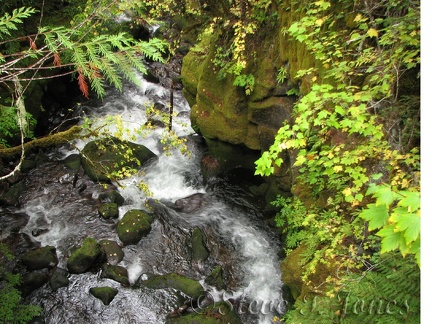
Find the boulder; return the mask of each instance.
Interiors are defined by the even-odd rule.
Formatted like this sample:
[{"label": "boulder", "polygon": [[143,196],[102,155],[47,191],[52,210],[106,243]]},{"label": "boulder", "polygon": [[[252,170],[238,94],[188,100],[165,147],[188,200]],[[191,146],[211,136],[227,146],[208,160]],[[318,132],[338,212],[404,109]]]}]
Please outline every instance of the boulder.
[{"label": "boulder", "polygon": [[141,284],[144,287],[155,289],[172,288],[176,289],[182,292],[186,295],[194,299],[204,296],[204,290],[200,283],[197,281],[181,275],[174,273],[170,273],[163,275],[155,275],[151,276],[146,280],[142,281]]},{"label": "boulder", "polygon": [[116,190],[111,190],[111,191],[100,194],[98,198],[103,203],[115,203],[119,206],[121,206],[124,204],[125,200],[123,196]]},{"label": "boulder", "polygon": [[110,240],[102,240],[99,242],[106,255],[107,262],[112,265],[115,265],[122,261],[124,257],[124,253],[122,249],[117,243],[117,242]]},{"label": "boulder", "polygon": [[65,287],[69,285],[69,280],[68,278],[69,274],[65,269],[57,268],[53,271],[53,272],[49,280],[49,284],[52,290],[55,291],[60,288]]},{"label": "boulder", "polygon": [[68,156],[62,161],[65,166],[69,169],[73,171],[77,171],[80,169],[81,165],[81,159],[79,154],[72,154]]},{"label": "boulder", "polygon": [[115,178],[121,178],[121,170],[124,168],[137,168],[157,156],[145,146],[126,141],[122,141],[114,137],[110,137],[90,142],[82,149],[81,158],[82,165],[86,173],[93,181],[110,182],[111,174],[118,173]]},{"label": "boulder", "polygon": [[128,276],[128,272],[126,268],[120,266],[107,264],[103,264],[102,269],[101,278],[106,278],[111,279],[120,283],[124,286],[128,286],[130,285]]},{"label": "boulder", "polygon": [[227,288],[223,279],[223,270],[221,266],[217,266],[217,267],[213,269],[209,275],[205,280],[206,283],[214,287],[218,290],[222,290]]},{"label": "boulder", "polygon": [[176,317],[167,317],[165,324],[193,324],[197,323],[202,324],[218,324],[222,323],[239,324],[243,323],[236,313],[231,305],[222,301],[217,303],[213,303],[207,307],[203,308],[193,309],[196,310],[182,316]]},{"label": "boulder", "polygon": [[20,257],[22,261],[28,270],[35,270],[47,268],[52,268],[57,265],[58,261],[55,247],[49,246],[38,248],[27,252]]},{"label": "boulder", "polygon": [[117,226],[117,231],[119,238],[125,245],[136,244],[146,235],[150,232],[151,228],[152,217],[142,210],[129,210],[123,217],[119,222]]},{"label": "boulder", "polygon": [[41,287],[46,283],[48,282],[49,277],[48,270],[46,269],[41,269],[43,270],[38,270],[27,273],[22,276],[22,278],[20,286],[20,291],[22,292],[23,296],[27,296],[32,292],[37,289]]},{"label": "boulder", "polygon": [[208,257],[209,253],[205,244],[204,240],[204,236],[200,228],[196,227],[192,230],[191,238],[192,248],[192,260],[195,261],[201,262],[205,261]]},{"label": "boulder", "polygon": [[21,181],[11,186],[8,191],[0,196],[0,206],[18,206],[20,203],[20,198],[23,193],[25,190],[25,181]]},{"label": "boulder", "polygon": [[100,264],[105,259],[105,255],[99,243],[95,239],[91,238],[86,238],[83,242],[80,248],[79,248],[73,252],[67,261],[67,267],[69,272],[77,274],[83,273]]},{"label": "boulder", "polygon": [[105,286],[103,287],[96,287],[90,288],[89,292],[96,298],[100,299],[103,303],[105,305],[109,305],[113,299],[114,299],[118,292],[118,290],[114,288]]},{"label": "boulder", "polygon": [[104,204],[98,208],[98,215],[105,219],[113,219],[118,218],[119,214],[119,212],[118,205],[115,203],[108,203]]},{"label": "boulder", "polygon": [[209,199],[205,194],[201,193],[197,193],[190,196],[176,200],[174,206],[172,207],[178,211],[185,213],[192,213],[204,207],[209,204]]}]

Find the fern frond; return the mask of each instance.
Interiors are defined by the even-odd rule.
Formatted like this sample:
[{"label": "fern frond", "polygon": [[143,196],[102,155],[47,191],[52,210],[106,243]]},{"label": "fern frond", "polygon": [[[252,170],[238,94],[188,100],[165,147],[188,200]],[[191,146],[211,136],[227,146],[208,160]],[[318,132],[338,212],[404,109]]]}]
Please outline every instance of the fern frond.
[{"label": "fern frond", "polygon": [[8,36],[12,35],[10,33],[11,30],[17,30],[17,24],[21,24],[23,22],[22,19],[28,18],[28,17],[37,12],[37,10],[33,8],[27,7],[23,7],[12,10],[12,15],[6,13],[1,17],[0,18],[0,38],[3,38],[2,35],[3,34]]}]

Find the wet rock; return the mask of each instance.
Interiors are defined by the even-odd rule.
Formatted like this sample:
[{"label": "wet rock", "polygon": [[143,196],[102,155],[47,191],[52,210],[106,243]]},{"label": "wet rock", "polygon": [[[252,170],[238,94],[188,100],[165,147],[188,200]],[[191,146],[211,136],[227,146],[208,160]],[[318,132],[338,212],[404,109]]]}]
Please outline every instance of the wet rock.
[{"label": "wet rock", "polygon": [[234,311],[230,304],[223,302],[217,303],[211,303],[209,307],[201,308],[200,306],[199,311],[193,311],[187,314],[177,317],[168,317],[165,323],[170,324],[191,324],[195,323],[206,324],[218,324],[222,323],[239,324],[243,323],[238,316]]},{"label": "wet rock", "polygon": [[152,217],[142,210],[129,210],[123,217],[119,222],[117,226],[117,231],[119,238],[125,245],[136,244],[146,235],[150,232],[151,228]]},{"label": "wet rock", "polygon": [[68,156],[63,160],[63,164],[69,169],[74,171],[78,171],[80,169],[81,165],[81,159],[79,154],[72,154]]},{"label": "wet rock", "polygon": [[68,278],[69,274],[65,269],[57,268],[56,268],[51,276],[49,280],[49,284],[52,290],[55,291],[60,288],[65,287],[69,285],[69,280]]},{"label": "wet rock", "polygon": [[25,181],[21,181],[11,186],[9,190],[7,192],[0,196],[0,206],[19,206],[20,202],[20,198],[23,193],[25,190]]},{"label": "wet rock", "polygon": [[85,146],[81,153],[81,159],[82,165],[86,173],[93,181],[110,182],[109,174],[115,172],[119,171],[124,167],[137,168],[146,162],[156,157],[156,155],[145,146],[126,141],[122,141],[113,137],[107,138],[90,142]]},{"label": "wet rock", "polygon": [[197,193],[188,197],[176,200],[174,205],[173,207],[177,210],[184,213],[192,213],[204,207],[209,204],[209,199],[205,194],[201,193]]},{"label": "wet rock", "polygon": [[22,261],[28,270],[36,270],[46,268],[52,268],[57,265],[58,261],[55,247],[49,246],[45,246],[37,249],[26,252],[21,258]]},{"label": "wet rock", "polygon": [[115,203],[108,203],[104,204],[98,208],[98,215],[105,219],[113,219],[118,218],[119,214],[119,212],[118,205]]},{"label": "wet rock", "polygon": [[11,233],[18,233],[22,227],[24,227],[27,223],[29,219],[29,216],[23,213],[18,213],[16,214],[10,213],[7,211],[3,210],[0,214],[0,239],[4,238],[5,236],[10,234]]},{"label": "wet rock", "polygon": [[128,276],[128,272],[126,268],[119,266],[107,264],[103,264],[102,269],[101,278],[106,278],[111,279],[120,283],[124,286],[128,286],[130,285]]},{"label": "wet rock", "polygon": [[67,261],[67,267],[69,272],[77,274],[83,273],[100,264],[104,260],[105,256],[101,247],[99,243],[95,239],[91,238],[86,238],[83,242],[80,248],[74,251],[71,255]]},{"label": "wet rock", "polygon": [[39,270],[24,274],[22,277],[22,279],[20,287],[20,291],[22,292],[23,296],[27,296],[32,292],[37,289],[41,287],[46,283],[48,282],[49,278],[49,274],[47,269],[42,269],[44,270]]},{"label": "wet rock", "polygon": [[99,200],[103,203],[115,203],[119,206],[121,206],[124,204],[125,200],[123,196],[117,191],[116,190],[112,190],[112,191],[107,192],[99,195]]},{"label": "wet rock", "polygon": [[115,241],[107,240],[102,240],[99,242],[106,255],[107,262],[112,265],[115,265],[122,261],[124,257],[124,253],[122,249]]},{"label": "wet rock", "polygon": [[36,161],[34,160],[28,159],[24,159],[21,166],[21,172],[26,173],[30,171],[31,170],[36,167]]},{"label": "wet rock", "polygon": [[219,290],[227,289],[225,283],[223,279],[223,270],[221,266],[217,266],[217,267],[213,269],[209,275],[205,280],[205,281],[207,284],[212,286]]},{"label": "wet rock", "polygon": [[38,229],[33,229],[32,232],[32,236],[36,237],[41,235],[49,231],[49,229],[36,228]]},{"label": "wet rock", "polygon": [[195,227],[192,231],[191,239],[192,247],[192,260],[200,262],[204,261],[208,258],[209,254],[204,241],[204,236],[202,232],[199,228]]},{"label": "wet rock", "polygon": [[114,299],[118,292],[118,290],[114,288],[110,287],[104,286],[102,287],[96,287],[90,288],[89,292],[96,298],[100,299],[103,303],[105,305],[109,305],[113,299]]},{"label": "wet rock", "polygon": [[184,276],[173,273],[169,273],[171,274],[149,276],[148,279],[141,282],[141,285],[145,287],[154,289],[171,288],[177,289],[193,299],[196,299],[200,297],[204,296],[204,290],[200,283],[197,281]]}]

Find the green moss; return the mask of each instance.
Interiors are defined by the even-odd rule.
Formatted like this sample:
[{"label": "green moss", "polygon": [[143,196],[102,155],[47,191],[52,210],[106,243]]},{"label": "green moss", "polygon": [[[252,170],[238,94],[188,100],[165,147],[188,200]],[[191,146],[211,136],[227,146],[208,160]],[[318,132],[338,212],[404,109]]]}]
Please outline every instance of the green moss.
[{"label": "green moss", "polygon": [[140,210],[129,210],[123,217],[119,222],[117,226],[117,231],[119,238],[125,245],[136,244],[141,240],[143,236],[144,236],[150,232],[151,228],[152,217],[144,211]]},{"label": "green moss", "polygon": [[107,219],[118,218],[119,214],[118,205],[115,203],[108,203],[104,204],[98,208],[98,213],[102,218]]},{"label": "green moss", "polygon": [[179,290],[191,298],[196,299],[199,297],[204,296],[204,290],[200,283],[197,281],[184,276],[173,273],[168,274],[152,276],[148,279],[142,282],[142,286],[149,288],[155,289],[172,288]]},{"label": "green moss", "polygon": [[212,305],[206,308],[200,309],[196,312],[192,312],[186,315],[179,317],[171,318],[167,318],[166,323],[169,324],[219,324],[224,323],[235,324],[239,324],[243,323],[238,316],[227,303],[221,302]]},{"label": "green moss", "polygon": [[74,251],[71,255],[67,261],[67,266],[68,270],[72,273],[83,273],[89,270],[93,267],[99,264],[104,258],[104,254],[102,249],[99,243],[95,239],[91,238],[86,238],[83,242],[80,248]]},{"label": "green moss", "polygon": [[204,236],[202,232],[199,228],[194,228],[192,232],[191,238],[192,246],[192,260],[197,261],[204,261],[208,258],[209,254],[209,253],[205,245],[204,238]]},{"label": "green moss", "polygon": [[89,292],[96,298],[100,299],[103,303],[105,305],[109,305],[113,299],[114,299],[118,292],[118,290],[114,288],[106,286],[102,286],[104,287],[96,287],[90,288]]},{"label": "green moss", "polygon": [[136,168],[151,159],[156,157],[156,155],[144,146],[111,137],[90,142],[85,146],[81,153],[81,161],[84,169],[88,176],[94,181],[109,182],[114,173],[116,177],[121,178],[121,170],[125,167]]}]

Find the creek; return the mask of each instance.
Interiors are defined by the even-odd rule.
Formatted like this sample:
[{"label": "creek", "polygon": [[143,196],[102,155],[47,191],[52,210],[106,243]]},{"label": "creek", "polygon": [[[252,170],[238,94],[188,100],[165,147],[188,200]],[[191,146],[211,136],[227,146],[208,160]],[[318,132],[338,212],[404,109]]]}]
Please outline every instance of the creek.
[{"label": "creek", "polygon": [[[140,286],[138,282],[154,274],[177,273],[199,281],[214,301],[224,300],[237,312],[243,323],[272,323],[271,319],[281,311],[282,285],[277,253],[280,243],[273,229],[264,222],[263,213],[252,201],[251,194],[242,188],[219,179],[205,182],[201,173],[200,162],[207,149],[203,141],[190,127],[189,106],[178,88],[174,93],[174,107],[177,115],[174,119],[173,130],[179,135],[188,139],[187,145],[191,155],[183,155],[175,148],[167,155],[161,146],[162,127],[157,127],[146,136],[139,136],[134,141],[147,147],[157,155],[158,159],[143,167],[138,174],[120,181],[114,186],[126,200],[120,208],[120,220],[128,210],[135,209],[151,208],[155,216],[151,232],[137,244],[123,247],[125,257],[119,264],[127,269],[131,287],[124,287],[118,282],[101,277],[99,273],[70,274],[70,285],[54,291],[46,284],[29,295],[30,302],[43,306],[44,323],[165,323],[167,314],[178,308],[186,297],[173,288],[151,289]],[[27,185],[20,208],[7,210],[12,214],[25,214],[29,218],[27,223],[20,231],[43,246],[50,245],[56,248],[60,268],[66,269],[66,262],[73,246],[79,246],[86,237],[113,240],[121,244],[117,236],[114,223],[100,218],[96,210],[100,204],[99,195],[108,189],[93,182],[81,171],[77,180],[77,173],[66,168],[59,162],[85,146],[85,141],[76,141],[73,146],[64,146],[49,152],[50,160],[29,172],[26,179]],[[123,93],[111,90],[103,101],[93,106],[81,105],[81,109],[97,123],[104,123],[103,118],[108,115],[120,115],[128,130],[132,131],[147,121],[146,107],[156,103],[165,110],[169,101],[170,91],[166,87],[142,79],[140,86],[126,84]],[[190,243],[191,230],[197,227],[204,233],[205,241],[210,257],[204,262],[191,261]],[[108,307],[89,293],[89,288],[98,286],[110,286],[120,290]],[[217,265],[222,266],[226,287],[221,290],[207,284],[204,280]],[[176,201],[193,195],[203,200],[202,205],[189,211],[173,208]],[[140,181],[147,184],[153,196],[148,196],[136,186]],[[32,232],[36,229],[43,229],[40,235],[33,237]],[[113,123],[109,130],[114,133],[119,130]]]}]

